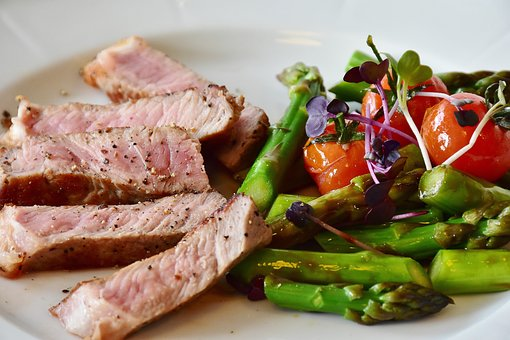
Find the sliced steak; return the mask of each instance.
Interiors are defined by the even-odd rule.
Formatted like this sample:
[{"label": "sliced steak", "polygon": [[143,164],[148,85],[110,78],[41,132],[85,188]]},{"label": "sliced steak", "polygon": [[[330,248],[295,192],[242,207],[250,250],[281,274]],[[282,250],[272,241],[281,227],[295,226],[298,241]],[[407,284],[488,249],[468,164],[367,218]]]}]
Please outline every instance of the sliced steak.
[{"label": "sliced steak", "polygon": [[81,73],[85,81],[92,86],[102,89],[110,98],[114,102],[120,102],[130,99],[135,99],[147,97],[194,88],[202,90],[208,87],[211,82],[203,78],[180,63],[168,57],[161,51],[151,48],[143,38],[132,36],[119,42],[108,48],[99,52],[94,60],[89,63],[82,69]]},{"label": "sliced steak", "polygon": [[234,123],[238,120],[242,105],[242,97],[234,98],[227,93],[226,89],[215,85],[211,85],[202,91],[191,89],[172,93],[168,95],[145,98],[135,101],[130,101],[120,104],[96,105],[77,103],[43,106],[31,103],[26,98],[21,98],[18,108],[18,116],[12,118],[12,125],[3,138],[5,143],[18,144],[27,136],[40,135],[51,135],[92,131],[113,127],[134,127],[138,126],[157,127],[169,125],[176,125],[188,130],[193,137],[202,141],[227,134]]},{"label": "sliced steak", "polygon": [[[115,102],[158,95],[190,88],[204,89],[211,83],[182,64],[168,57],[162,52],[152,48],[141,37],[130,37],[98,53],[95,59],[83,68],[82,75],[87,83],[103,90]],[[247,103],[237,122],[232,129],[233,135],[226,143],[229,147],[214,149],[220,161],[232,171],[237,171],[249,167],[266,137],[269,125],[267,116],[263,110]]]},{"label": "sliced steak", "polygon": [[133,203],[181,192],[199,192],[209,190],[209,181],[204,168],[198,140],[191,138],[184,129],[172,127],[151,128],[121,128],[102,130],[97,132],[51,136],[40,136],[28,138],[18,147],[0,148],[0,204],[31,205],[118,204],[125,203]]},{"label": "sliced steak", "polygon": [[97,339],[120,339],[152,321],[188,302],[209,288],[239,261],[256,248],[267,245],[271,238],[271,231],[258,213],[252,200],[246,196],[234,196],[225,206],[186,236],[173,248],[147,259],[136,262],[120,270],[110,277],[79,283],[64,300],[50,309],[51,313],[59,319],[68,331],[82,337]]},{"label": "sliced steak", "polygon": [[253,105],[247,104],[242,112],[240,117],[230,135],[219,142],[213,141],[204,145],[207,150],[212,149],[217,159],[225,166],[232,171],[236,172],[250,167],[257,156],[267,137],[267,133],[269,125],[269,121],[267,116],[263,110]]},{"label": "sliced steak", "polygon": [[5,206],[0,212],[0,273],[10,277],[18,276],[23,272],[58,269],[72,269],[98,267],[122,266],[156,254],[173,246],[188,232],[225,203],[225,198],[217,192],[191,193],[168,196],[154,201],[127,205],[101,206],[93,205],[53,207],[49,206]]}]

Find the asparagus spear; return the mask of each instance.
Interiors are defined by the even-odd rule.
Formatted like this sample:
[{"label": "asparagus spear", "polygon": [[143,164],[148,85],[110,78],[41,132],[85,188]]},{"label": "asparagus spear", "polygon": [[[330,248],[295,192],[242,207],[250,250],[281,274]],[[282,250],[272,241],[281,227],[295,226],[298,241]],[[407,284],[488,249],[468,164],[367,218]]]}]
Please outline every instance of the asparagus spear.
[{"label": "asparagus spear", "polygon": [[487,89],[491,84],[496,84],[501,80],[508,82],[510,81],[510,71],[504,70],[499,72],[487,71],[477,71],[472,73],[454,72],[442,73],[437,75],[446,85],[450,93],[461,92],[469,92],[484,96]]},{"label": "asparagus spear", "polygon": [[[444,222],[439,222],[424,226],[420,224],[405,222],[392,223],[388,228],[355,230],[349,231],[349,235],[360,241],[386,253],[397,254],[403,256],[409,256],[415,259],[424,259],[434,256],[440,249],[447,248],[498,248],[507,244],[510,239],[510,201],[498,206],[499,211],[494,210],[482,212],[478,209],[466,212],[463,217],[454,219]],[[326,252],[343,252],[341,253],[360,251],[360,249],[347,242],[343,239],[329,232],[324,232],[315,236],[316,240]],[[482,215],[491,215],[490,218],[483,218]]]},{"label": "asparagus spear", "polygon": [[448,165],[441,165],[425,172],[421,178],[419,183],[420,197],[423,202],[429,205],[437,207],[447,213],[454,215],[460,215],[465,211],[474,208],[478,208],[492,205],[496,202],[506,201],[510,200],[510,190],[502,188],[484,180],[470,176],[459,171]]},{"label": "asparagus spear", "polygon": [[286,171],[295,162],[306,139],[305,126],[307,118],[306,105],[309,99],[322,93],[324,90],[322,77],[316,67],[309,67],[300,62],[282,71],[278,78],[281,82],[289,88],[290,105],[278,124],[271,129],[268,139],[237,192],[249,194],[263,214],[267,213],[278,193],[279,186]]},{"label": "asparagus spear", "polygon": [[341,286],[337,284],[321,285],[294,282],[272,276],[266,276],[264,282],[264,292],[268,300],[281,307],[305,311],[333,313],[342,315],[347,319],[363,324],[369,325],[385,321],[414,319],[438,312],[453,301],[448,297],[431,289],[412,283],[378,283],[365,290],[361,284]]},{"label": "asparagus spear", "polygon": [[277,216],[285,214],[286,210],[289,208],[292,203],[297,201],[301,201],[306,203],[316,198],[317,197],[301,195],[293,194],[279,194],[276,198],[270,210],[267,215],[266,219],[270,220],[271,219]]},{"label": "asparagus spear", "polygon": [[480,70],[482,71],[471,72],[473,73],[457,72],[452,72],[440,73],[436,74],[443,82],[447,86],[449,93],[455,93],[461,88],[471,87],[479,80],[493,75],[495,71]]},{"label": "asparagus spear", "polygon": [[265,248],[254,252],[232,270],[229,274],[232,278],[243,284],[250,284],[255,278],[272,274],[296,281],[320,284],[347,282],[361,284],[367,287],[380,282],[397,282],[401,283],[412,282],[427,287],[431,286],[428,275],[422,266],[411,258],[386,255],[379,255],[366,251],[350,254],[341,254],[296,250],[289,250]]},{"label": "asparagus spear", "polygon": [[[365,202],[364,192],[373,183],[370,175],[364,175],[354,178],[348,186],[332,191],[315,199],[308,202],[313,210],[313,215],[327,223],[334,225],[340,223],[350,223],[363,221],[370,208]],[[311,238],[321,229],[318,225],[311,223],[298,227],[291,222],[282,214],[266,220],[273,231],[273,237],[271,245],[276,248],[287,248],[304,242]],[[417,195],[417,186],[419,179],[423,172],[423,169],[415,169],[415,170],[404,173],[397,177],[389,193],[389,197],[398,205]]]},{"label": "asparagus spear", "polygon": [[501,291],[510,289],[510,251],[503,249],[494,249],[492,250],[443,250],[439,251],[433,260],[430,267],[430,274],[433,285],[435,289],[445,294],[459,294],[484,293]]},{"label": "asparagus spear", "polygon": [[[266,218],[269,221],[285,214],[285,211],[290,207],[293,202],[300,201],[307,203],[318,197],[290,194],[279,194],[275,200]],[[413,144],[409,144],[399,150],[400,156],[405,158],[406,160],[403,171],[410,171],[417,168],[423,168],[424,166],[423,160],[419,148]],[[433,213],[434,215],[439,211],[436,209]],[[362,184],[365,180],[364,178],[361,182]]]}]

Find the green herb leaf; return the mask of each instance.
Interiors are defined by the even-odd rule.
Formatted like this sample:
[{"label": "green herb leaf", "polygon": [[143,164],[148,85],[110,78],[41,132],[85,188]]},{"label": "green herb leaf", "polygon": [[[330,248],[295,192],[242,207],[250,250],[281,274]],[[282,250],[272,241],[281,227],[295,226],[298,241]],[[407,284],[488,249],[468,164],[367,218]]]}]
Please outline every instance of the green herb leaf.
[{"label": "green herb leaf", "polygon": [[399,60],[397,66],[398,72],[400,76],[409,86],[413,86],[425,81],[431,78],[433,74],[431,68],[425,65],[421,65],[419,55],[414,51],[408,49],[402,56]]},{"label": "green herb leaf", "polygon": [[509,106],[505,106],[501,111],[495,114],[494,114],[492,118],[495,123],[496,124],[502,128],[507,129],[505,130],[510,130],[510,108]]}]

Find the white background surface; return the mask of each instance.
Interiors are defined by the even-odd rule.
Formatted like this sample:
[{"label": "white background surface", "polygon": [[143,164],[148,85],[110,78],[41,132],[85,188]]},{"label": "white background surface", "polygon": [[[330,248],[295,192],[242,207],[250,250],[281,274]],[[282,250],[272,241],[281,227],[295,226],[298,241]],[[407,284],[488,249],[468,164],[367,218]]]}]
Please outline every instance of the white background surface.
[{"label": "white background surface", "polygon": [[[345,63],[354,49],[369,51],[365,44],[366,35],[372,34],[379,49],[397,55],[409,48],[420,52],[423,63],[430,65],[435,71],[491,69],[509,69],[510,35],[510,3],[505,1],[281,1],[273,0],[251,1],[166,1],[162,0],[130,1],[0,0],[0,111],[16,112],[15,95],[22,94],[37,103],[46,104],[73,101],[106,103],[107,99],[102,93],[86,86],[78,75],[79,69],[101,49],[124,37],[134,34],[142,36],[155,46],[209,79],[244,94],[249,101],[264,108],[275,122],[287,106],[286,90],[274,77],[281,69],[298,61],[318,65],[328,86],[340,79]],[[457,298],[455,305],[432,317],[420,321],[366,327],[344,320],[337,316],[298,313],[278,310],[265,302],[250,303],[235,295],[226,287],[219,287],[184,309],[167,317],[135,334],[132,339],[351,339],[448,339],[506,338],[507,321],[510,310],[510,295],[506,293]],[[46,310],[65,296],[62,290],[71,288],[77,281],[107,274],[109,270],[41,273],[29,275],[17,280],[0,279],[0,339],[73,339]],[[61,90],[68,92],[68,96],[61,96]]]}]

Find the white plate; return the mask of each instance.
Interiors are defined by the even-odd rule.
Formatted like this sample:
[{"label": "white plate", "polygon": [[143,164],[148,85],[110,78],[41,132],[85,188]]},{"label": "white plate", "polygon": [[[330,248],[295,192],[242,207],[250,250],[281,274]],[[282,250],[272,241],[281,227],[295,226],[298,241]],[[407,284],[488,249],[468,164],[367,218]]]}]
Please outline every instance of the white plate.
[{"label": "white plate", "polygon": [[[154,45],[208,78],[245,94],[249,101],[265,108],[274,122],[287,106],[286,90],[274,77],[281,69],[299,60],[319,66],[328,86],[339,80],[347,59],[354,49],[368,50],[364,44],[367,34],[371,33],[380,49],[397,54],[406,49],[417,49],[425,63],[437,70],[509,69],[510,23],[507,19],[510,3],[503,1],[425,1],[419,2],[395,1],[226,1],[151,0],[147,1],[72,1],[58,0],[4,1],[0,4],[0,109],[15,113],[15,95],[22,94],[38,103],[60,103],[71,101],[103,103],[108,102],[103,94],[84,85],[77,71],[101,49],[124,37],[135,34],[145,37]],[[266,302],[250,303],[221,286],[194,303],[135,334],[132,339],[250,339],[315,339],[319,338],[406,339],[457,338],[461,339],[506,338],[507,320],[510,309],[510,294],[504,293],[455,298],[456,304],[433,316],[419,321],[364,327],[335,316],[281,311]],[[62,290],[68,289],[80,280],[108,274],[110,270],[39,273],[12,280],[0,278],[0,339],[73,339],[46,310],[65,296]]]}]

